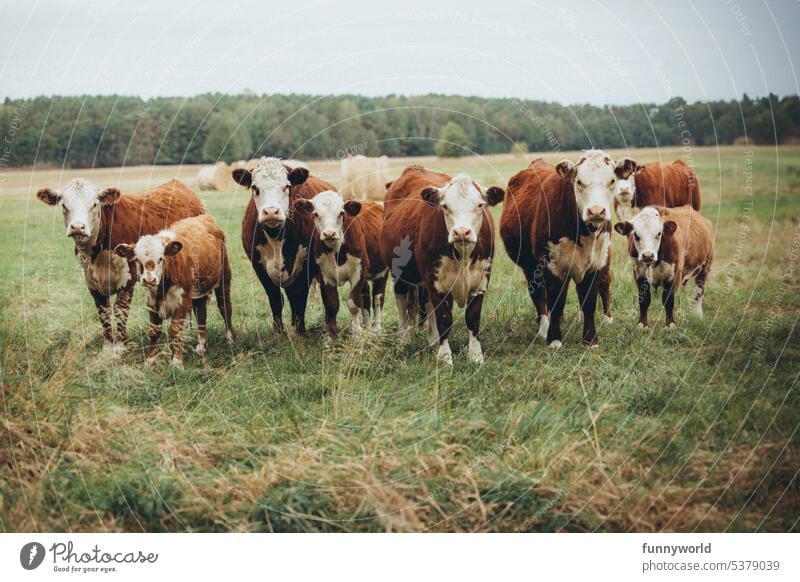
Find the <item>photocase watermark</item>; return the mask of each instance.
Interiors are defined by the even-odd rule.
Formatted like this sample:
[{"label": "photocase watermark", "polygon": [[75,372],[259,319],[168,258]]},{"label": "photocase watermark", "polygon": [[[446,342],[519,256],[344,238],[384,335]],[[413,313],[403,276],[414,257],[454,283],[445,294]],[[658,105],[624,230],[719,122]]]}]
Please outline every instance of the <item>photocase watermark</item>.
[{"label": "photocase watermark", "polygon": [[46,554],[44,546],[37,542],[29,542],[23,546],[20,552],[20,562],[22,567],[26,570],[33,570],[39,567],[43,561]]},{"label": "photocase watermark", "polygon": [[47,551],[40,542],[28,542],[20,549],[20,565],[26,570],[33,570],[41,566],[48,555],[52,558],[52,568],[54,572],[67,573],[108,573],[118,571],[118,565],[145,565],[157,563],[160,554],[141,550],[123,551],[107,551],[96,544],[87,550],[76,549],[72,541],[53,543]]}]

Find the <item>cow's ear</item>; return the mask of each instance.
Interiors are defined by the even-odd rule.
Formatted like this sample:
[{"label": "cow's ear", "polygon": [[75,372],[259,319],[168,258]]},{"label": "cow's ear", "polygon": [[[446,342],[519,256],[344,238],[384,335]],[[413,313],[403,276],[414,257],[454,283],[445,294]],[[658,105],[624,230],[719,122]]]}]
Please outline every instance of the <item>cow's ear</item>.
[{"label": "cow's ear", "polygon": [[559,175],[564,178],[573,179],[575,174],[575,166],[568,160],[563,160],[556,165],[556,169]]},{"label": "cow's ear", "polygon": [[300,199],[296,200],[294,207],[298,210],[304,212],[311,212],[313,209],[313,204],[309,199]]},{"label": "cow's ear", "polygon": [[393,182],[394,181],[390,181],[385,183],[385,189],[387,190],[392,186]]},{"label": "cow's ear", "polygon": [[60,202],[61,198],[61,194],[48,188],[44,188],[39,190],[36,195],[38,199],[47,204],[52,206],[56,205]]},{"label": "cow's ear", "polygon": [[643,171],[644,171],[645,167],[642,165],[637,164],[635,169],[634,172],[635,173],[639,173]]},{"label": "cow's ear", "polygon": [[349,200],[344,203],[344,209],[349,215],[353,216],[357,216],[360,212],[362,208],[361,202],[354,200]]},{"label": "cow's ear", "polygon": [[485,197],[488,205],[493,206],[502,202],[505,195],[505,191],[500,187],[492,186],[487,189],[485,193]]},{"label": "cow's ear", "polygon": [[121,194],[117,188],[107,188],[100,193],[99,198],[100,203],[104,205],[112,205],[116,203],[119,198]]},{"label": "cow's ear", "polygon": [[115,254],[126,259],[133,259],[135,255],[135,250],[133,245],[127,244],[118,244],[114,249]]},{"label": "cow's ear", "polygon": [[630,222],[626,221],[620,221],[622,222],[617,222],[614,226],[615,231],[624,236],[628,235],[633,231],[633,226]]},{"label": "cow's ear", "polygon": [[237,168],[232,171],[232,176],[234,181],[240,185],[249,188],[252,182],[252,175],[250,171],[244,168]]},{"label": "cow's ear", "polygon": [[617,161],[614,172],[618,179],[626,179],[637,169],[638,165],[634,160],[628,157],[624,157]]},{"label": "cow's ear", "polygon": [[176,240],[172,240],[165,245],[164,250],[164,256],[173,256],[179,253],[182,249],[183,245],[180,241]]},{"label": "cow's ear", "polygon": [[677,228],[676,222],[670,220],[663,223],[663,232],[664,236],[670,236],[674,234]]},{"label": "cow's ear", "polygon": [[294,186],[297,185],[302,184],[309,178],[309,172],[307,168],[297,167],[290,170],[288,177],[290,184]]},{"label": "cow's ear", "polygon": [[438,187],[430,186],[423,189],[420,194],[422,199],[423,200],[432,204],[437,205],[440,203],[441,196]]}]

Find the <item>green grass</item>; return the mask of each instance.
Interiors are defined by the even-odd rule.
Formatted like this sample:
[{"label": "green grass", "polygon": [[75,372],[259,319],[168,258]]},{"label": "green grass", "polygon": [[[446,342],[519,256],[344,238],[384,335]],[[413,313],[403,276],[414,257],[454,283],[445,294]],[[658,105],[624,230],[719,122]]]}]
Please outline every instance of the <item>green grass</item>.
[{"label": "green grass", "polygon": [[[389,294],[382,338],[323,340],[319,296],[311,299],[306,338],[275,337],[266,299],[241,249],[238,231],[246,194],[240,191],[203,195],[208,209],[226,229],[233,263],[233,303],[238,342],[229,349],[217,311],[209,311],[210,343],[207,363],[187,349],[185,371],[172,370],[166,359],[149,369],[142,365],[146,319],[141,290],[137,290],[130,326],[133,347],[121,358],[100,353],[100,327],[58,214],[35,200],[32,192],[4,193],[0,215],[0,331],[2,346],[2,429],[0,439],[0,531],[117,531],[553,531],[783,531],[799,529],[800,497],[798,478],[800,260],[800,148],[756,148],[752,163],[752,192],[745,188],[746,148],[695,149],[692,154],[702,185],[704,212],[716,225],[716,258],[702,322],[688,317],[689,292],[682,290],[676,306],[677,332],[664,330],[661,303],[654,299],[649,330],[636,331],[635,291],[620,236],[614,240],[613,325],[600,327],[601,348],[589,351],[580,345],[574,291],[570,292],[565,320],[565,348],[554,354],[535,338],[535,320],[522,277],[499,246],[484,310],[482,338],[487,362],[481,368],[467,363],[463,311],[456,309],[452,345],[456,355],[454,369],[441,369],[419,333],[409,347],[397,346],[394,298]],[[472,160],[465,168],[486,184],[503,183],[525,163],[511,157],[490,163]],[[449,171],[465,167],[457,159],[438,166]],[[343,308],[340,327],[350,319]]]}]

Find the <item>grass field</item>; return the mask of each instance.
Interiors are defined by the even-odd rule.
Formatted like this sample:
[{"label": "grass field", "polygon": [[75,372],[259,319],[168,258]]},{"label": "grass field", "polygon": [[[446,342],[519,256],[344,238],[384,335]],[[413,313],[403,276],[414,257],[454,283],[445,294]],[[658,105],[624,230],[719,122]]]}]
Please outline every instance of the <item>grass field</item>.
[{"label": "grass field", "polygon": [[[455,310],[454,369],[439,369],[420,332],[409,347],[397,346],[394,298],[389,294],[382,338],[323,340],[319,297],[310,301],[308,337],[291,338],[273,336],[266,298],[239,243],[240,220],[248,194],[243,191],[202,194],[208,209],[227,231],[233,264],[233,301],[238,343],[229,349],[217,311],[209,311],[210,352],[206,363],[188,349],[185,370],[171,369],[166,358],[150,369],[142,366],[146,321],[142,290],[137,288],[131,319],[132,348],[120,358],[101,353],[100,326],[58,213],[35,200],[34,191],[80,174],[131,192],[174,176],[177,168],[4,173],[0,214],[0,340],[2,344],[2,430],[0,434],[0,530],[75,531],[796,531],[800,514],[800,398],[798,394],[800,351],[800,147],[727,147],[631,152],[641,162],[689,156],[701,180],[704,213],[715,224],[716,258],[705,301],[705,320],[688,317],[689,291],[683,289],[676,304],[677,332],[664,329],[661,302],[653,300],[650,329],[637,331],[635,291],[620,236],[614,235],[613,325],[600,327],[600,349],[581,347],[574,290],[570,292],[565,319],[565,347],[555,354],[535,338],[535,320],[523,279],[500,245],[484,309],[482,337],[487,362],[481,367],[468,364],[462,311]],[[469,171],[486,185],[503,184],[527,162],[509,155],[455,160],[424,160],[436,169]],[[324,164],[318,173],[335,181],[335,164]],[[195,169],[183,167],[179,175],[191,178]],[[350,320],[343,308],[339,325]]]}]

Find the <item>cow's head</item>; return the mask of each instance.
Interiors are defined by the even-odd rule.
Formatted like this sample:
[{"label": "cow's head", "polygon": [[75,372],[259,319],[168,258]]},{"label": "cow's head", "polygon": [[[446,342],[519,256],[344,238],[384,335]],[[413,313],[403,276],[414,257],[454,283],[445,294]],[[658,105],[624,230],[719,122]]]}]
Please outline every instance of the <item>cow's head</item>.
[{"label": "cow's head", "polygon": [[637,165],[633,161],[628,158],[624,158],[618,162],[618,164],[634,164],[634,172],[623,178],[617,178],[615,185],[614,197],[617,203],[621,208],[628,209],[632,209],[633,207],[636,191],[635,173],[643,168]]},{"label": "cow's head", "polygon": [[47,188],[37,191],[37,198],[47,204],[53,206],[60,205],[63,213],[67,236],[71,237],[78,244],[92,243],[96,240],[101,224],[101,207],[105,205],[113,205],[120,196],[120,191],[115,188],[108,188],[101,191],[91,182],[81,179],[72,179],[61,192]]},{"label": "cow's head", "polygon": [[345,214],[355,216],[361,211],[361,203],[355,200],[344,201],[338,192],[330,191],[324,191],[317,194],[311,199],[299,199],[296,203],[296,208],[302,211],[312,213],[315,226],[322,242],[329,248],[338,250],[344,238],[344,226]]},{"label": "cow's head", "polygon": [[470,252],[477,242],[479,233],[484,217],[485,207],[495,205],[503,200],[505,193],[501,187],[492,187],[484,189],[475,183],[468,175],[457,175],[449,183],[440,188],[432,186],[426,188],[420,193],[423,200],[442,209],[448,236],[448,242]]},{"label": "cow's head", "polygon": [[279,228],[283,227],[289,215],[290,205],[290,190],[291,186],[302,184],[307,180],[309,173],[306,168],[298,167],[290,169],[283,162],[276,158],[262,157],[252,171],[240,167],[232,171],[233,178],[237,183],[250,189],[256,208],[258,222],[270,228]]},{"label": "cow's head", "polygon": [[636,167],[635,162],[629,158],[624,158],[615,163],[605,152],[598,150],[589,150],[574,166],[570,161],[564,160],[556,166],[559,175],[570,180],[572,184],[580,218],[593,230],[597,230],[605,223],[611,220],[611,207],[617,179],[627,179],[632,174]]},{"label": "cow's head", "polygon": [[661,213],[657,208],[648,207],[643,209],[629,221],[618,222],[614,227],[617,232],[626,236],[632,235],[636,256],[638,260],[648,265],[653,264],[658,260],[663,238],[672,236],[675,232],[677,226],[675,222],[671,220],[664,221]]},{"label": "cow's head", "polygon": [[135,245],[123,244],[117,245],[114,250],[116,254],[128,260],[135,260],[139,276],[139,282],[145,286],[153,288],[158,286],[164,277],[164,265],[165,257],[173,256],[179,253],[183,247],[182,243],[178,240],[174,232],[167,230],[163,230],[157,234],[142,236]]}]

